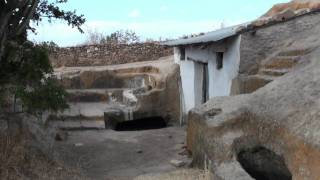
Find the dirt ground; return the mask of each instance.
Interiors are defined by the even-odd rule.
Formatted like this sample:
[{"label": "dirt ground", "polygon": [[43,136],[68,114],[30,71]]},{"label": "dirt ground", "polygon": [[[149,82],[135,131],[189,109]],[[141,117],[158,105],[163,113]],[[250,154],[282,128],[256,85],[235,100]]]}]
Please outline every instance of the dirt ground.
[{"label": "dirt ground", "polygon": [[70,131],[67,140],[56,143],[55,148],[62,160],[69,166],[73,168],[79,168],[89,179],[104,180],[130,180],[140,175],[154,173],[164,173],[177,170],[178,169],[169,162],[172,160],[181,160],[188,163],[190,162],[185,152],[185,128],[179,127],[170,127],[162,129],[141,131],[119,132],[111,130]]}]

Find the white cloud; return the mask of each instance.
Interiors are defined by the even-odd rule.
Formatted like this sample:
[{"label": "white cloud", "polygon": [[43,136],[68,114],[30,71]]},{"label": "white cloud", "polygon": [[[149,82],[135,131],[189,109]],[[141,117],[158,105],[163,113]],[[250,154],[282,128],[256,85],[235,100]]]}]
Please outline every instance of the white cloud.
[{"label": "white cloud", "polygon": [[[214,20],[192,21],[184,21],[169,20],[165,21],[157,21],[141,22],[99,21],[88,21],[83,27],[84,31],[86,32],[94,30],[107,34],[123,29],[128,29],[133,30],[144,39],[148,38],[159,39],[160,37],[165,38],[177,38],[182,36],[191,34],[196,33],[212,31],[220,28],[222,21]],[[38,28],[38,35],[30,34],[29,39],[39,41],[53,41],[57,43],[61,46],[71,46],[79,44],[85,41],[86,35],[78,32],[77,29],[73,29],[65,24],[59,23],[55,23],[51,25],[49,24],[43,24]],[[233,21],[223,21],[224,25],[228,26],[242,23],[245,21],[239,20],[235,20]]]},{"label": "white cloud", "polygon": [[141,14],[139,10],[135,9],[131,11],[128,15],[128,16],[132,18],[136,18],[140,16]]}]

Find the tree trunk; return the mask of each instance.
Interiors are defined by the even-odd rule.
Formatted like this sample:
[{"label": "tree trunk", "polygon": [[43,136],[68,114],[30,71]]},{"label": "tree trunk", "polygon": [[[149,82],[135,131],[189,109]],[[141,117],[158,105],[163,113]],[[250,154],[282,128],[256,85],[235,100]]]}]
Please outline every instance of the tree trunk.
[{"label": "tree trunk", "polygon": [[[0,14],[0,62],[4,61],[3,57],[5,53],[5,47],[10,39],[21,35],[25,32],[30,22],[30,21],[35,13],[39,4],[40,0],[32,0],[24,1],[10,0],[6,6],[2,9],[0,9],[2,11]],[[21,16],[13,16],[13,12],[17,7],[21,13]],[[12,26],[14,27],[9,27]]]},{"label": "tree trunk", "polygon": [[0,27],[0,63],[2,60],[2,58],[4,54],[6,41],[7,41],[8,31],[8,27],[11,14],[9,13],[1,13],[0,22],[1,22]]}]

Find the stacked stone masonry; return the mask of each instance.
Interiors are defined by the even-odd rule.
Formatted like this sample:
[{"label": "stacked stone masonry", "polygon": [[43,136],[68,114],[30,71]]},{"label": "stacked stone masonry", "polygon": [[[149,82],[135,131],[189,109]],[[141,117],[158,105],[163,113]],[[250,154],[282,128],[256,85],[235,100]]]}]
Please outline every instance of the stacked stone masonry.
[{"label": "stacked stone masonry", "polygon": [[160,58],[160,57],[169,56],[173,54],[172,48],[167,48],[156,43],[137,43],[133,44],[114,44],[94,45],[80,46],[76,47],[60,48],[55,48],[50,54],[50,60],[55,68],[66,66],[64,67],[90,66],[96,66],[111,65],[138,62],[152,60],[156,60]]}]

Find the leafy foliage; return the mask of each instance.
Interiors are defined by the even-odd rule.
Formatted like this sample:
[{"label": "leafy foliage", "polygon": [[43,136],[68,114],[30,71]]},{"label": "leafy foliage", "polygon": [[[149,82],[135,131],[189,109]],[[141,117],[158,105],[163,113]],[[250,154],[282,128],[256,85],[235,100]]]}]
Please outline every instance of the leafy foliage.
[{"label": "leafy foliage", "polygon": [[47,18],[50,23],[53,19],[58,19],[66,21],[68,25],[74,27],[78,28],[79,31],[83,33],[83,30],[79,27],[85,22],[84,15],[79,15],[81,16],[76,15],[76,11],[65,11],[61,9],[56,5],[62,3],[67,3],[67,0],[58,0],[54,2],[49,2],[48,0],[44,0],[39,3],[38,9],[34,15],[33,20],[38,23],[38,22],[43,20],[43,18]]},{"label": "leafy foliage", "polygon": [[[59,4],[68,2],[65,0],[56,0],[52,1],[44,0],[10,0],[4,1],[0,0],[0,59],[0,91],[18,98],[22,101],[23,105],[28,112],[36,114],[46,110],[58,111],[68,107],[65,98],[67,94],[57,81],[53,79],[53,69],[48,57],[48,50],[56,45],[52,43],[45,43],[38,45],[27,40],[27,30],[37,31],[36,29],[30,26],[30,21],[36,22],[36,24],[45,19],[52,23],[52,19],[60,19],[66,21],[68,25],[78,28],[79,32],[83,32],[81,26],[85,21],[83,15],[78,16],[75,11],[67,11],[60,9]],[[2,99],[6,97],[2,96]]]},{"label": "leafy foliage", "polygon": [[90,31],[89,30],[86,44],[129,44],[136,43],[140,42],[140,38],[134,31],[130,30],[119,30],[107,35],[106,35],[97,31]]},{"label": "leafy foliage", "polygon": [[139,37],[134,31],[130,30],[121,30],[110,34],[111,35],[106,36],[105,39],[102,39],[102,43],[108,43],[108,42],[120,44],[127,44],[136,43],[140,41]]},{"label": "leafy foliage", "polygon": [[62,110],[69,107],[68,106],[67,102],[66,104],[65,97],[68,95],[62,86],[58,84],[57,80],[52,78],[47,78],[49,79],[45,79],[42,83],[31,89],[32,88],[27,88],[22,86],[18,87],[17,91],[16,92],[17,97],[19,97],[27,108],[26,111],[31,113],[40,114],[44,111],[49,109],[53,111],[57,111]]}]

